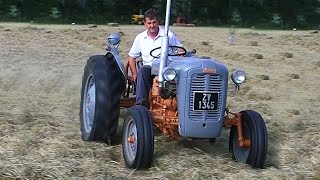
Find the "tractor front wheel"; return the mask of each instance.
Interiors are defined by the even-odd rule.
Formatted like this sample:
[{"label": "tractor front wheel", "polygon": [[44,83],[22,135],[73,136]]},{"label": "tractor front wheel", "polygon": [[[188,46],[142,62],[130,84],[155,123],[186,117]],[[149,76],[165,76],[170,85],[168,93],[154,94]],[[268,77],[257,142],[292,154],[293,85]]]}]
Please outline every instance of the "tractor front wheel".
[{"label": "tractor front wheel", "polygon": [[241,115],[242,127],[242,133],[244,138],[250,140],[250,144],[249,147],[241,147],[239,144],[238,135],[238,131],[237,126],[232,126],[230,132],[230,136],[229,145],[230,151],[234,160],[241,163],[245,163],[250,165],[254,168],[263,168],[266,157],[267,152],[268,138],[266,126],[264,121],[260,114],[256,112],[251,110],[241,111],[242,117]]},{"label": "tractor front wheel", "polygon": [[128,109],[127,115],[125,119],[123,129],[122,146],[123,156],[126,166],[130,168],[139,169],[147,168],[151,165],[153,157],[154,147],[154,138],[153,127],[150,115],[148,110],[144,106],[136,105]]}]

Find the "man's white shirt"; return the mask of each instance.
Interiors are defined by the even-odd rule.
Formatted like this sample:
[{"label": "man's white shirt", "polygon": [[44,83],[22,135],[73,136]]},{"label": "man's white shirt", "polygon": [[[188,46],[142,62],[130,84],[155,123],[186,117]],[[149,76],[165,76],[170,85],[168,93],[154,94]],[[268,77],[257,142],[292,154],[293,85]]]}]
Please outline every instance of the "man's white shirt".
[{"label": "man's white shirt", "polygon": [[[155,48],[160,47],[161,47],[163,38],[165,33],[163,28],[159,27],[159,31],[157,36],[153,39],[149,37],[146,30],[137,35],[131,48],[128,54],[130,56],[136,58],[141,56],[143,61],[143,65],[152,65],[152,61],[154,58],[150,55],[150,51]],[[176,37],[170,30],[168,34],[169,40],[169,46],[182,46],[182,45]],[[159,54],[160,54],[160,49],[152,54],[155,55],[155,56]]]}]

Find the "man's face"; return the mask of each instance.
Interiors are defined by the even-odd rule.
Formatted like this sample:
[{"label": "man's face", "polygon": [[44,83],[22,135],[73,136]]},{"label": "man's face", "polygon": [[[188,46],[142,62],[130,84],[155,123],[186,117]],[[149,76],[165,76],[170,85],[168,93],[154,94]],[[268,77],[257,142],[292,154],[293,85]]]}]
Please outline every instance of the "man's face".
[{"label": "man's face", "polygon": [[157,33],[158,31],[158,26],[159,24],[157,19],[155,18],[151,20],[152,19],[146,18],[144,24],[145,22],[145,26],[146,28],[149,33]]}]

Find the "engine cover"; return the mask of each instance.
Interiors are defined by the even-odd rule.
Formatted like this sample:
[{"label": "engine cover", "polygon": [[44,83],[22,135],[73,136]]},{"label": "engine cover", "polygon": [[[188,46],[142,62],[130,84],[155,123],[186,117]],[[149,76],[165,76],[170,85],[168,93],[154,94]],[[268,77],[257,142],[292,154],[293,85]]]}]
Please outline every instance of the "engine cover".
[{"label": "engine cover", "polygon": [[[178,72],[177,87],[178,123],[178,131],[181,136],[193,138],[214,138],[220,135],[224,120],[224,115],[226,107],[227,90],[228,80],[228,70],[224,64],[213,59],[209,59],[178,57],[169,57],[168,66],[177,69]],[[154,62],[152,73],[157,74],[157,64]]]}]

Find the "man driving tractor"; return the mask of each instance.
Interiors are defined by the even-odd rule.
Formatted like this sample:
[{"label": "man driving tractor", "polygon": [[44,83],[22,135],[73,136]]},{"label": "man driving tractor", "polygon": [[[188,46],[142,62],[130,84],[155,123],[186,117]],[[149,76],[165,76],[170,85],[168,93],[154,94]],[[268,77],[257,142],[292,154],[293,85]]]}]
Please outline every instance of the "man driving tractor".
[{"label": "man driving tractor", "polygon": [[[151,89],[153,76],[151,74],[151,68],[152,62],[154,58],[150,55],[150,51],[155,48],[162,46],[162,42],[165,32],[159,25],[159,18],[156,11],[152,9],[146,11],[144,17],[144,23],[146,30],[142,32],[136,36],[132,46],[128,54],[128,60],[131,72],[132,72],[132,81],[137,82],[136,93],[136,104],[144,105],[146,106],[145,102],[148,102],[148,96]],[[169,31],[168,35],[169,39],[169,46],[182,46],[182,45],[175,35],[175,34]],[[136,61],[135,63],[136,58],[142,56],[143,65],[137,73]]]}]

